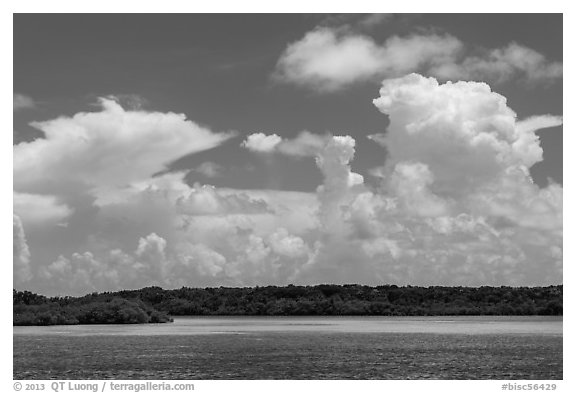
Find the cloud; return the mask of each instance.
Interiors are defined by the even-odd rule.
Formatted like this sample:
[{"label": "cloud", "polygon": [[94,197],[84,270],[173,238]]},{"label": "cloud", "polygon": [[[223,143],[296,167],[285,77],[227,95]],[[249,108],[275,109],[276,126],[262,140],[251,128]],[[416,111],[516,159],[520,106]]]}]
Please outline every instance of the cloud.
[{"label": "cloud", "polygon": [[[376,171],[382,183],[376,191],[360,184],[355,187],[345,187],[346,170],[336,171],[335,181],[325,172],[325,185],[334,184],[332,197],[324,199],[319,191],[320,218],[326,210],[330,219],[321,219],[320,238],[315,243],[310,258],[295,275],[300,282],[311,283],[324,282],[328,276],[331,282],[349,282],[433,285],[537,285],[562,281],[562,186],[554,185],[541,189],[532,182],[527,169],[541,159],[541,149],[534,131],[542,126],[559,124],[559,118],[547,115],[533,118],[539,120],[517,121],[515,113],[507,107],[505,98],[493,92],[485,83],[465,82],[440,84],[434,79],[412,74],[406,77],[385,81],[375,105],[391,119],[386,135],[372,136],[389,151],[387,162]],[[338,161],[349,169],[349,157]]]},{"label": "cloud", "polygon": [[14,192],[13,197],[14,212],[20,217],[20,219],[28,225],[49,224],[55,224],[61,222],[73,213],[73,209],[62,203],[55,196],[49,195],[43,195],[23,193]]},{"label": "cloud", "polygon": [[[532,182],[528,169],[543,158],[536,130],[561,124],[561,118],[549,114],[519,120],[502,95],[493,92],[488,84],[473,82],[444,83],[415,74],[384,81],[374,105],[390,119],[386,133],[370,136],[386,150],[376,170],[378,185],[373,187],[351,169],[358,145],[350,135],[315,134],[305,131],[290,139],[261,134],[242,143],[249,150],[254,141],[270,141],[251,151],[299,158],[312,157],[322,177],[322,183],[311,193],[264,190],[241,190],[186,183],[186,172],[152,174],[148,171],[116,175],[110,180],[89,182],[98,188],[89,188],[79,180],[60,194],[26,192],[37,205],[55,206],[66,205],[75,210],[65,217],[68,227],[49,232],[41,224],[27,226],[28,244],[37,256],[36,243],[43,258],[32,258],[23,245],[20,219],[15,225],[15,263],[29,267],[30,284],[47,294],[80,293],[157,285],[169,288],[184,286],[235,286],[336,283],[435,285],[544,285],[562,282],[563,187],[554,183],[542,189]],[[40,238],[53,240],[54,252],[43,250]]]},{"label": "cloud", "polygon": [[281,138],[277,134],[267,135],[260,133],[255,133],[248,136],[246,140],[242,142],[241,146],[247,149],[252,151],[257,152],[267,153],[273,151],[277,145],[281,142]]},{"label": "cloud", "polygon": [[433,78],[426,78],[416,74],[401,78],[384,81],[380,90],[380,97],[374,100],[376,107],[391,118],[386,136],[371,136],[386,147],[390,155],[388,167],[402,161],[416,161],[427,165],[435,176],[434,186],[440,194],[450,195],[474,192],[495,178],[499,178],[514,168],[525,171],[534,164],[542,160],[542,150],[537,136],[522,122],[516,124],[516,115],[506,104],[506,98],[492,91],[486,83],[463,82],[440,84]]},{"label": "cloud", "polygon": [[[385,237],[401,245],[404,256],[409,251],[423,260],[428,260],[438,269],[443,266],[457,269],[462,280],[475,283],[474,274],[481,280],[496,282],[507,277],[511,283],[533,283],[544,277],[551,282],[560,280],[562,270],[550,247],[562,248],[562,187],[555,184],[542,189],[535,185],[529,175],[529,167],[542,160],[542,150],[535,131],[541,128],[559,125],[562,118],[550,115],[538,116],[518,121],[514,112],[506,106],[506,99],[490,90],[488,84],[465,82],[439,84],[435,79],[414,75],[383,82],[379,97],[373,101],[376,107],[391,118],[386,135],[371,137],[388,149],[389,157],[386,163],[378,172],[381,176],[383,193],[396,197],[398,209],[404,207],[403,220],[396,219],[398,231]],[[418,211],[409,201],[442,208],[431,209],[425,221],[409,221],[407,211]],[[404,232],[414,237],[412,241],[400,235]],[[400,168],[403,182],[395,180]]]},{"label": "cloud", "polygon": [[[270,153],[275,152],[294,157],[316,157],[322,149],[326,147],[332,137],[328,134],[320,135],[306,131],[302,131],[294,139],[284,139],[275,134],[269,135],[262,133],[257,133],[249,135],[245,141],[240,145],[254,152],[263,152]],[[259,147],[259,141],[263,141],[264,147]]]},{"label": "cloud", "polygon": [[291,258],[305,257],[309,252],[308,247],[302,238],[292,235],[284,228],[280,228],[269,236],[269,243],[272,251],[279,255]]},{"label": "cloud", "polygon": [[80,294],[92,290],[112,290],[120,288],[136,288],[149,285],[160,285],[164,287],[179,287],[185,285],[255,285],[261,282],[286,283],[289,276],[296,268],[307,260],[309,252],[308,246],[300,237],[288,233],[285,229],[281,228],[267,236],[259,236],[248,230],[244,230],[234,226],[225,227],[221,225],[214,228],[217,232],[213,241],[196,241],[191,237],[176,244],[170,244],[162,237],[153,233],[139,239],[136,249],[131,252],[125,252],[119,249],[101,252],[99,256],[90,251],[73,253],[70,257],[60,256],[50,264],[39,268],[39,277],[49,284],[50,292]]},{"label": "cloud", "polygon": [[318,28],[306,34],[301,40],[288,45],[278,61],[275,76],[277,80],[315,88],[322,91],[332,91],[340,89],[353,83],[380,78],[385,75],[393,76],[417,70],[421,67],[449,61],[451,62],[462,48],[461,42],[454,37],[434,35],[414,35],[406,37],[391,37],[380,46],[371,37],[359,34],[343,32],[337,29],[325,28]]},{"label": "cloud", "polygon": [[502,48],[498,48],[488,51],[483,57],[471,56],[464,58],[460,63],[454,64],[449,63],[441,64],[435,69],[430,70],[430,74],[443,79],[477,79],[501,82],[515,78],[519,78],[531,84],[540,83],[548,83],[561,78],[563,74],[563,68],[562,63],[549,61],[541,53],[513,42]]},{"label": "cloud", "polygon": [[220,165],[210,161],[206,161],[201,164],[192,171],[199,173],[208,178],[213,178],[220,177],[222,173],[223,167]]},{"label": "cloud", "polygon": [[400,204],[407,214],[413,214],[421,216],[440,216],[447,213],[448,209],[445,202],[440,198],[431,192],[429,188],[434,182],[434,175],[426,164],[419,162],[404,162],[396,164],[393,171],[389,179],[390,185]]},{"label": "cloud", "polygon": [[229,138],[231,134],[214,133],[188,120],[184,114],[137,111],[126,111],[114,99],[100,98],[102,110],[98,112],[83,112],[70,117],[61,117],[51,120],[31,124],[45,133],[46,137],[29,142],[22,142],[14,147],[14,186],[17,191],[28,192],[58,188],[74,183],[79,187],[91,189],[120,186],[148,178],[154,174],[165,169],[166,165],[185,155],[213,148]]},{"label": "cloud", "polygon": [[135,254],[138,261],[138,268],[142,267],[138,275],[140,280],[144,280],[150,283],[160,285],[164,284],[163,278],[168,274],[167,267],[167,260],[165,252],[167,243],[165,239],[159,236],[155,233],[152,233],[143,238],[140,238]]},{"label": "cloud", "polygon": [[315,157],[324,149],[331,140],[331,136],[327,134],[324,135],[314,134],[307,131],[302,131],[293,139],[283,140],[277,147],[278,152],[289,156],[300,157]]},{"label": "cloud", "polygon": [[368,31],[377,27],[385,24],[393,19],[395,15],[390,13],[374,13],[370,14],[330,14],[319,21],[317,27],[331,28],[345,31]]},{"label": "cloud", "polygon": [[23,284],[31,279],[30,258],[31,256],[21,220],[17,215],[13,215],[13,259],[14,285],[17,286]]},{"label": "cloud", "polygon": [[140,238],[136,250],[128,254],[118,249],[111,250],[98,257],[91,252],[75,253],[69,258],[61,255],[53,262],[48,265],[39,268],[39,277],[43,280],[50,280],[52,291],[56,290],[60,293],[72,293],[79,294],[91,291],[114,290],[120,288],[139,288],[143,282],[149,285],[166,285],[165,279],[168,272],[165,253],[166,241],[154,233],[147,236]]},{"label": "cloud", "polygon": [[356,32],[352,29],[340,27],[318,27],[308,33],[301,39],[288,45],[278,60],[274,76],[276,80],[324,92],[337,91],[356,83],[396,77],[416,71],[433,76],[443,80],[482,80],[499,83],[516,78],[531,84],[552,82],[562,77],[562,63],[547,60],[544,55],[532,49],[513,42],[504,47],[489,50],[480,48],[481,55],[472,55],[470,49],[456,37],[446,34],[416,34],[402,37],[398,36],[389,37],[383,43],[378,43],[370,36]]},{"label": "cloud", "polygon": [[383,24],[389,21],[394,15],[390,13],[373,13],[375,14],[370,14],[360,19],[358,23],[361,27],[368,28],[372,28],[379,25]]},{"label": "cloud", "polygon": [[325,179],[316,194],[318,223],[304,239],[308,246],[308,259],[291,274],[292,280],[301,283],[336,282],[388,283],[430,285],[534,285],[561,281],[562,217],[562,186],[554,185],[541,189],[533,183],[528,169],[543,158],[536,130],[561,124],[561,117],[545,115],[519,120],[502,95],[492,92],[487,84],[474,82],[440,83],[435,79],[414,75],[384,81],[375,105],[380,111],[389,116],[390,124],[386,133],[370,136],[388,150],[386,162],[374,171],[381,183],[377,189],[370,189],[351,171],[350,164],[354,157],[355,141],[350,137],[307,134],[278,142],[273,149],[276,153],[297,156],[313,156]]},{"label": "cloud", "polygon": [[349,136],[335,136],[330,139],[326,145],[318,154],[316,158],[317,165],[323,174],[324,178],[323,184],[319,187],[317,192],[320,205],[319,213],[320,217],[320,221],[326,231],[339,231],[342,220],[342,207],[349,203],[348,196],[352,187],[363,185],[363,177],[357,173],[353,173],[350,168],[350,163],[354,157],[355,151],[355,140]]},{"label": "cloud", "polygon": [[263,214],[268,212],[268,206],[263,200],[253,199],[246,194],[240,192],[235,194],[227,195],[218,192],[216,188],[212,186],[195,184],[187,195],[179,197],[176,201],[176,205],[182,213],[196,215],[209,215],[252,214]]},{"label": "cloud", "polygon": [[36,105],[34,101],[31,97],[22,94],[18,94],[14,93],[13,98],[13,110],[14,112],[26,109],[30,109],[35,107]]},{"label": "cloud", "polygon": [[[355,153],[355,140],[350,136],[334,136],[329,134],[321,135],[303,131],[294,139],[278,139],[272,148],[267,152],[274,152],[295,157],[302,157],[309,156],[314,157],[317,165],[324,177],[323,184],[318,187],[317,196],[319,203],[319,218],[327,230],[337,230],[341,219],[339,212],[342,204],[349,202],[346,197],[350,188],[362,185],[364,180],[362,176],[351,171],[350,163]],[[261,138],[267,138],[265,134],[258,134]]]},{"label": "cloud", "polygon": [[522,133],[529,133],[543,129],[555,127],[559,126],[563,124],[563,120],[561,116],[545,115],[541,115],[539,116],[532,116],[517,122],[515,127]]}]

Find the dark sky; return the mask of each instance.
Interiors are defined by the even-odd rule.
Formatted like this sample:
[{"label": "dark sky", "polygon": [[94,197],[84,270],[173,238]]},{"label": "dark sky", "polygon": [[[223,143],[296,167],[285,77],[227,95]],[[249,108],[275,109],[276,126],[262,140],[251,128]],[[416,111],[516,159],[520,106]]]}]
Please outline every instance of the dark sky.
[{"label": "dark sky", "polygon": [[[349,134],[357,140],[357,153],[352,165],[355,171],[365,174],[367,169],[382,164],[385,152],[362,136],[385,131],[387,120],[370,102],[378,95],[378,84],[366,83],[332,94],[321,94],[290,85],[276,83],[271,78],[276,62],[288,43],[296,41],[316,26],[330,20],[326,15],[203,14],[132,14],[128,15],[18,14],[14,16],[14,92],[32,97],[37,104],[34,109],[16,112],[14,116],[15,142],[38,137],[38,133],[28,126],[28,122],[99,109],[93,105],[98,96],[141,97],[145,109],[184,113],[191,119],[216,131],[237,130],[240,135],[216,149],[180,160],[172,168],[192,168],[207,160],[215,162],[227,169],[221,177],[209,179],[214,185],[241,188],[276,188],[292,190],[313,190],[322,179],[312,159],[295,160],[280,156],[264,160],[238,147],[244,136],[254,132],[275,133],[288,138],[303,130],[319,133]],[[562,61],[562,16],[558,14],[439,14],[417,15],[397,15],[372,31],[371,35],[378,43],[395,34],[404,35],[420,31],[434,31],[451,34],[471,46],[493,48],[516,42],[538,51],[551,61]],[[492,86],[494,90],[506,96],[510,107],[518,113],[519,118],[547,113],[562,115],[562,81],[548,85],[528,86],[512,82]],[[550,178],[562,184],[562,126],[540,131],[545,160],[531,168],[535,182],[545,186]],[[209,181],[197,173],[188,180]]]}]

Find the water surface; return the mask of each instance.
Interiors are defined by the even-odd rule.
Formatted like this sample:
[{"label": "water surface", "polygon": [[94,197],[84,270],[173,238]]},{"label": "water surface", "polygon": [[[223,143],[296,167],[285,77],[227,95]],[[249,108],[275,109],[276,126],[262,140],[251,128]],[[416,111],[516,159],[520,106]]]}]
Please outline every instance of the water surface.
[{"label": "water surface", "polygon": [[265,379],[562,379],[562,317],[244,317],[179,317],[172,324],[120,325],[84,325],[41,327],[14,327],[14,379],[20,379]]}]

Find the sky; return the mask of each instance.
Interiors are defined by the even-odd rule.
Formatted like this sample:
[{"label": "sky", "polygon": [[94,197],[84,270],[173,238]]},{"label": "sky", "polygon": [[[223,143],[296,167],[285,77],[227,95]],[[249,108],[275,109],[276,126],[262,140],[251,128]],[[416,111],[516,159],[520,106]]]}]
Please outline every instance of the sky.
[{"label": "sky", "polygon": [[195,14],[133,15],[15,14],[14,19],[14,179],[14,287],[51,295],[74,294],[158,285],[164,288],[339,283],[418,285],[546,285],[562,283],[562,14]]}]

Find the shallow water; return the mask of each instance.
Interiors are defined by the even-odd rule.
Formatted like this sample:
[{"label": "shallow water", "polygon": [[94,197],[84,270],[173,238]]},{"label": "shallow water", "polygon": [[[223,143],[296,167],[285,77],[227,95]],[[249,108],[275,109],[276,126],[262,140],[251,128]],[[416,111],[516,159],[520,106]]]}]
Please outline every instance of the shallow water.
[{"label": "shallow water", "polygon": [[562,379],[562,317],[262,317],[256,318],[234,317],[180,317],[171,324],[147,325],[88,325],[41,327],[14,327],[14,379],[22,379],[267,379]]}]

